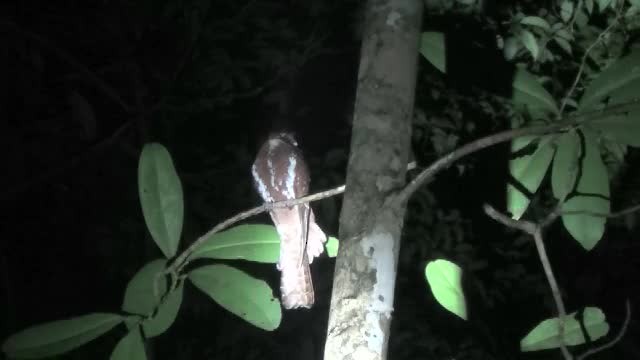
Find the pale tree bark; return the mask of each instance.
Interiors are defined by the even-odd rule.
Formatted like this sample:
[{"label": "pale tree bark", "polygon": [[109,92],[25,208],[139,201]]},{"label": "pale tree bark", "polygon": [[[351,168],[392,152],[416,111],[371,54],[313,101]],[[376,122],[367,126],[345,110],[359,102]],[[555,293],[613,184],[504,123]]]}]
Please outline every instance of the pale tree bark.
[{"label": "pale tree bark", "polygon": [[339,237],[341,242],[336,262],[324,359],[330,360],[347,359],[370,360],[386,358],[394,295],[400,239],[407,200],[397,193],[405,184],[406,169],[410,147],[411,128],[422,14],[421,0],[371,0],[367,3],[354,116],[350,155],[347,172],[346,187],[340,221]]}]

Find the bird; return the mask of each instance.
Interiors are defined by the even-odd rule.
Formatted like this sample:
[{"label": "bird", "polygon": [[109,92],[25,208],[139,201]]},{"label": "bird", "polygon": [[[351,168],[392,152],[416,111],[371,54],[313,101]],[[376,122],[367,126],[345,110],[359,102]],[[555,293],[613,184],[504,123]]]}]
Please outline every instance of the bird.
[{"label": "bird", "polygon": [[[281,301],[284,309],[312,308],[315,298],[310,266],[314,259],[322,254],[327,237],[318,224],[309,202],[287,207],[275,207],[270,209],[269,213],[280,239],[280,250],[277,268],[281,272],[280,285]],[[272,132],[259,149],[251,169],[254,187],[264,202],[269,203],[290,200],[308,195],[310,179],[309,170],[302,153],[294,136],[290,131]]]}]

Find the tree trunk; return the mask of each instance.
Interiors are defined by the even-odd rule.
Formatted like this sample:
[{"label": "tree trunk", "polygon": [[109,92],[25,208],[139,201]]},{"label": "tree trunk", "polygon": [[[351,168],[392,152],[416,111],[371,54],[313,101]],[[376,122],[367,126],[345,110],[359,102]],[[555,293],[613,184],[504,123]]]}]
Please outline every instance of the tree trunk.
[{"label": "tree trunk", "polygon": [[367,4],[350,152],[339,234],[341,244],[336,261],[327,337],[324,358],[332,360],[343,359],[386,359],[386,355],[393,304],[398,255],[406,201],[397,197],[397,191],[404,186],[410,143],[412,118],[422,14],[421,0],[371,1]]}]

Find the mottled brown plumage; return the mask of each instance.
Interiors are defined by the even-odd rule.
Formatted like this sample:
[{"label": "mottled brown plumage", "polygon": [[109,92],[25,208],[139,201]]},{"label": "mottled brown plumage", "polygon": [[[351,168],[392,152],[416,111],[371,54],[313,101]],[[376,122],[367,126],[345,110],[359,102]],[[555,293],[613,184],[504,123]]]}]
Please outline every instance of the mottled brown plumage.
[{"label": "mottled brown plumage", "polygon": [[[283,306],[288,309],[303,307],[310,308],[314,302],[314,290],[309,265],[313,260],[323,252],[326,236],[316,223],[314,214],[309,204],[305,203],[287,208],[275,208],[270,211],[271,217],[277,229],[281,242],[278,268],[281,272],[281,296]],[[302,197],[308,194],[310,178],[308,168],[293,136],[287,133],[277,133],[270,136],[260,149],[253,164],[252,171],[255,187],[265,202],[274,202],[288,200]]]}]

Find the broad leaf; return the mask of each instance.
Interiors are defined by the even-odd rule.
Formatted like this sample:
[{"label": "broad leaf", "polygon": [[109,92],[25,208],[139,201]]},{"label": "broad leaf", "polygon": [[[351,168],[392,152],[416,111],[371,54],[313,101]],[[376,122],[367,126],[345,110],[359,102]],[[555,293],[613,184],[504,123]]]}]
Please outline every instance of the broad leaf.
[{"label": "broad leaf", "polygon": [[597,0],[599,7],[600,11],[602,12],[611,4],[612,0]]},{"label": "broad leaf", "polygon": [[189,273],[188,278],[198,288],[227,310],[259,328],[270,331],[276,329],[281,321],[281,308],[279,300],[274,297],[272,290],[266,282],[258,280],[239,270],[225,265],[218,264],[205,266],[195,269]]},{"label": "broad leaf", "polygon": [[275,227],[271,225],[266,225],[254,224],[252,225],[240,225],[225,231],[214,234],[203,242],[194,252],[190,257],[193,259],[200,258],[225,259],[241,259],[258,262],[267,263],[276,263],[279,258],[280,239]]},{"label": "broad leaf", "polygon": [[139,270],[129,282],[125,291],[122,309],[129,313],[144,316],[151,315],[156,307],[160,304],[161,298],[165,293],[167,289],[166,282],[164,276],[157,277],[165,270],[166,259],[157,259],[148,263]]},{"label": "broad leaf", "polygon": [[[596,129],[605,135],[623,144],[638,147],[640,147],[640,103],[638,107],[630,111],[622,113],[607,115],[605,110],[603,118],[589,122],[588,125]],[[610,93],[610,104],[615,104],[628,102],[634,100],[640,99],[640,79],[630,82]]]},{"label": "broad leaf", "polygon": [[598,77],[589,84],[580,100],[579,105],[579,110],[589,110],[595,108],[601,100],[605,100],[606,96],[632,82],[640,80],[640,50],[637,49],[630,54],[618,60],[605,69]]},{"label": "broad leaf", "polygon": [[[165,268],[166,260],[162,259],[157,259],[148,263],[134,275],[127,286],[124,297],[122,309],[129,313],[139,315],[143,318],[141,322],[146,337],[149,338],[159,335],[166,331],[174,322],[182,302],[183,288],[182,283],[169,294],[165,294],[167,290],[167,284],[166,279],[162,274]],[[132,327],[133,323],[128,321],[127,324],[130,330]]]},{"label": "broad leaf", "polygon": [[4,342],[2,349],[8,357],[31,359],[48,357],[68,352],[97,338],[112,329],[123,321],[123,317],[117,314],[99,313],[94,313],[79,317],[42,324],[28,328],[11,336]]},{"label": "broad leaf", "polygon": [[169,152],[161,145],[157,143],[151,143],[145,145],[142,151],[138,167],[138,176],[139,196],[147,228],[155,242],[167,258],[174,256],[178,246],[182,229],[184,208],[182,187]]},{"label": "broad leaf", "polygon": [[144,319],[142,322],[142,327],[147,338],[151,338],[164,333],[174,322],[180,309],[183,297],[183,282],[170,293],[163,300],[154,316],[148,319]]},{"label": "broad leaf", "polygon": [[564,0],[561,5],[560,14],[562,19],[565,23],[570,21],[571,20],[574,10],[574,5],[572,0]]},{"label": "broad leaf", "polygon": [[512,101],[516,107],[524,108],[528,113],[532,115],[534,119],[548,118],[550,114],[556,116],[559,112],[557,105],[554,99],[546,90],[535,77],[524,69],[521,68],[516,71],[512,85],[513,89]]},{"label": "broad leaf", "polygon": [[563,38],[559,37],[555,37],[554,40],[561,48],[569,54],[572,55],[572,49],[571,45],[568,41]]},{"label": "broad leaf", "polygon": [[526,16],[520,20],[521,25],[522,24],[529,25],[538,27],[548,31],[552,30],[548,22],[543,18],[536,16]]},{"label": "broad leaf", "polygon": [[137,327],[126,334],[117,344],[110,357],[111,360],[145,360],[147,359],[143,340],[139,329]]},{"label": "broad leaf", "polygon": [[521,43],[514,37],[507,37],[505,40],[504,44],[503,53],[506,60],[510,60],[514,59],[521,47]]},{"label": "broad leaf", "polygon": [[[535,151],[530,155],[525,155],[514,159],[509,162],[510,173],[516,181],[530,192],[535,193],[542,182],[553,157],[554,150],[549,136],[543,136],[539,142]],[[507,208],[514,219],[519,219],[528,207],[530,200],[528,196],[524,194],[513,185],[507,184]],[[517,152],[522,143],[518,141],[513,143],[512,148]]]},{"label": "broad leaf", "polygon": [[425,269],[425,275],[435,298],[444,308],[463,319],[467,320],[467,314],[466,303],[461,283],[462,271],[459,266],[449,261],[443,259],[439,259],[428,263]]},{"label": "broad leaf", "polygon": [[576,179],[580,165],[579,161],[580,151],[580,139],[574,131],[570,131],[558,137],[556,151],[553,162],[551,183],[554,196],[560,201],[564,201],[565,197],[573,190],[576,183]]},{"label": "broad leaf", "polygon": [[563,214],[562,219],[564,226],[575,239],[587,250],[592,249],[602,237],[605,229],[606,217],[610,212],[609,189],[609,181],[606,167],[602,160],[594,132],[583,128],[585,148],[585,153],[582,163],[582,171],[578,181],[577,190],[578,194],[569,198],[562,206],[563,213],[574,212],[584,212],[573,214]]},{"label": "broad leaf", "polygon": [[526,30],[522,30],[519,34],[521,41],[525,47],[531,54],[534,60],[537,60],[539,56],[540,50],[539,46],[535,37],[530,31]]},{"label": "broad leaf", "polygon": [[585,3],[585,9],[586,9],[588,14],[591,15],[593,11],[594,4],[594,0],[586,0]]},{"label": "broad leaf", "polygon": [[435,67],[443,73],[446,73],[446,54],[444,34],[440,32],[422,32],[420,52],[425,58],[428,61]]},{"label": "broad leaf", "polygon": [[[525,352],[556,348],[561,346],[561,342],[558,330],[559,317],[548,319],[543,321],[539,324],[522,339],[520,345],[521,351]],[[609,328],[604,315],[599,308],[587,307],[584,312],[584,327],[591,340],[594,341],[604,336],[608,333]],[[576,312],[568,315],[565,319],[563,335],[564,344],[570,346],[584,344],[585,340],[579,323],[575,318]]]}]

